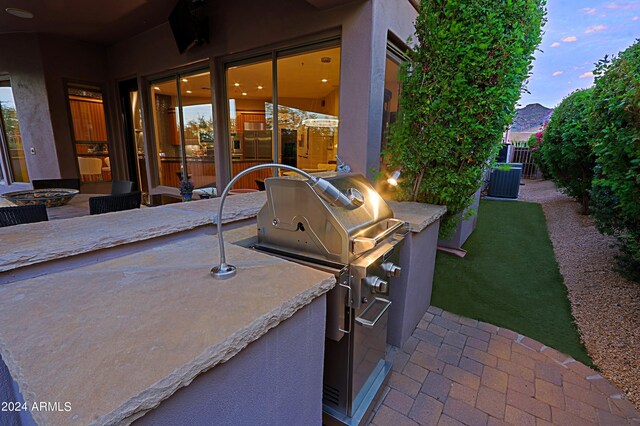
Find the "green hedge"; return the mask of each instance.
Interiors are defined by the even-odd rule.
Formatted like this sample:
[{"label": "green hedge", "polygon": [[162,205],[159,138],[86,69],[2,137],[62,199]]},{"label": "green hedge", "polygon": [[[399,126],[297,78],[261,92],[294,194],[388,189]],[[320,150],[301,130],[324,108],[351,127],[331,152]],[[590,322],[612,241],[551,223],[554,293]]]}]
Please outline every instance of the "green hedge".
[{"label": "green hedge", "polygon": [[401,75],[400,117],[391,128],[390,141],[384,154],[390,168],[402,167],[403,179],[398,198],[444,205],[449,209],[441,225],[442,235],[446,236],[456,227],[457,215],[471,204],[473,195],[480,186],[487,164],[497,153],[503,133],[515,114],[515,106],[524,82],[529,74],[534,52],[541,39],[541,27],[545,20],[545,0],[513,0],[497,2],[493,0],[421,0],[416,24],[417,46],[408,52],[410,59],[402,68]]},{"label": "green hedge", "polygon": [[628,278],[640,282],[640,41],[638,41],[611,61],[606,58],[597,64],[594,94],[594,111],[593,124],[595,139],[594,150],[597,158],[596,175],[593,183],[592,202],[596,224],[601,231],[617,237],[620,248],[618,259],[619,270]]},{"label": "green hedge", "polygon": [[567,96],[555,109],[543,135],[543,140],[539,147],[546,172],[561,190],[581,203],[584,214],[588,212],[595,160],[595,156],[593,152],[593,139],[590,128],[592,122],[593,88],[576,91]]}]

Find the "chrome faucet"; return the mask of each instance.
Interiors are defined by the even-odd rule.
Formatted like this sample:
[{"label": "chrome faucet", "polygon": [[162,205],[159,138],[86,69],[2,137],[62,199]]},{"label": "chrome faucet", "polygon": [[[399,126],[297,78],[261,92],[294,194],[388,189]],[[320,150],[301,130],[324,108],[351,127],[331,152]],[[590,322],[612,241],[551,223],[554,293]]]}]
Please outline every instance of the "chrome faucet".
[{"label": "chrome faucet", "polygon": [[221,195],[217,218],[213,218],[217,226],[217,230],[219,246],[220,260],[219,264],[213,267],[210,272],[213,277],[217,279],[227,279],[234,276],[237,268],[234,266],[226,263],[226,259],[222,229],[222,215],[224,202],[229,192],[233,186],[242,176],[258,170],[267,168],[282,169],[298,173],[306,178],[306,183],[322,198],[327,202],[335,206],[354,209],[363,204],[362,196],[359,193],[351,191],[346,195],[325,179],[313,176],[302,170],[292,166],[275,163],[267,163],[254,166],[246,169],[237,174],[228,184],[224,189]]}]

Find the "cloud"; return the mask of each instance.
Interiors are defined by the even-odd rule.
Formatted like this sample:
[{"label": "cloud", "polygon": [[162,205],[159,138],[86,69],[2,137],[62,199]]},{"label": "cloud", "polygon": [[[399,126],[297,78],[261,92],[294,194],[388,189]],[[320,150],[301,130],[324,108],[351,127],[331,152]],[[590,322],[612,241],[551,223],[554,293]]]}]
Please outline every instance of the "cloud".
[{"label": "cloud", "polygon": [[555,42],[551,44],[551,47],[556,47],[560,46],[560,43],[559,42]]},{"label": "cloud", "polygon": [[629,10],[638,8],[640,5],[635,2],[631,2],[633,3],[610,3],[606,5],[606,9],[610,9]]},{"label": "cloud", "polygon": [[585,14],[590,15],[595,15],[595,14],[597,10],[594,8],[585,8],[581,9]]},{"label": "cloud", "polygon": [[586,72],[582,74],[577,78],[583,79],[586,78],[590,78],[594,76],[593,72]]},{"label": "cloud", "polygon": [[577,41],[577,37],[573,36],[570,36],[563,38],[562,41],[567,42],[573,42]]},{"label": "cloud", "polygon": [[557,72],[553,72],[552,75],[553,76],[559,76],[563,74],[563,71],[555,71]]},{"label": "cloud", "polygon": [[592,33],[605,30],[608,28],[604,25],[600,24],[600,25],[593,26],[588,28],[585,32],[586,33]]},{"label": "cloud", "polygon": [[636,16],[634,16],[631,20],[635,22],[636,21],[640,20],[640,17]]}]

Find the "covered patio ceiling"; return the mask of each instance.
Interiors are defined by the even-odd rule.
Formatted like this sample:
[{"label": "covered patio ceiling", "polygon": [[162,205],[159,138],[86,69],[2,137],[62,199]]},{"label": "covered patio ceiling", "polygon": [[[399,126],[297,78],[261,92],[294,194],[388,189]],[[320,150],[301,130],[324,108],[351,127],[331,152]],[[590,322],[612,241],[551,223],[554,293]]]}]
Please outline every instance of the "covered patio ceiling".
[{"label": "covered patio ceiling", "polygon": [[[120,0],[98,1],[74,0],[4,0],[0,16],[0,34],[17,33],[39,33],[52,34],[104,45],[111,45],[166,22],[178,0]],[[319,9],[335,7],[354,2],[354,0],[303,0]],[[27,19],[14,16],[5,10],[12,8],[32,12],[33,18]],[[207,0],[215,5],[219,0]]]}]

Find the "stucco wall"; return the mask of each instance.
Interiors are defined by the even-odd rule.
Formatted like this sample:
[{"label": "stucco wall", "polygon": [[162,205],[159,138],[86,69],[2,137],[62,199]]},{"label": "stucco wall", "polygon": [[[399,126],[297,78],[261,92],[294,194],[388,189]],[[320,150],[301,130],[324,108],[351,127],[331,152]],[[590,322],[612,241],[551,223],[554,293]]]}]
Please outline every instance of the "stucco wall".
[{"label": "stucco wall", "polygon": [[137,425],[171,425],[186,424],[193,425],[228,424],[249,425],[253,424],[274,425],[320,425],[322,420],[322,385],[324,352],[325,296],[323,295],[243,350],[229,361],[199,376],[188,386],[181,389],[135,423]]},{"label": "stucco wall", "polygon": [[351,165],[354,171],[371,176],[371,170],[379,167],[379,157],[381,141],[385,73],[386,45],[390,33],[400,40],[407,40],[414,32],[414,22],[418,12],[408,1],[388,0],[371,0],[365,4],[360,12],[349,17],[344,21],[342,43],[343,47],[342,56],[340,111],[341,115],[339,153],[341,159]]},{"label": "stucco wall", "polygon": [[[65,80],[107,85],[106,51],[102,47],[44,34],[13,34],[0,36],[0,72],[9,74],[16,106],[30,179],[49,178],[71,178],[78,177],[78,169],[73,147],[64,84]],[[36,148],[36,155],[30,154],[30,147]],[[110,108],[107,101],[105,107]]]},{"label": "stucco wall", "polygon": [[[31,179],[60,177],[57,152],[55,146],[52,142],[54,138],[43,68],[43,62],[37,35],[29,34],[0,35],[0,73],[7,73],[10,78],[24,148],[28,171]],[[30,155],[30,148],[35,148],[37,155]]]},{"label": "stucco wall", "polygon": [[387,342],[392,345],[399,347],[403,347],[430,305],[432,292],[436,253],[440,221],[437,220],[419,233],[411,232],[406,236],[400,254],[400,263],[403,269],[400,277],[394,279],[393,285],[390,286],[390,298],[393,304],[390,309]]},{"label": "stucco wall", "polygon": [[[137,421],[135,425],[174,425],[247,424],[320,425],[322,418],[322,386],[324,351],[324,335],[326,304],[324,294],[244,349],[229,361],[214,368],[199,376],[189,385],[181,389]],[[0,357],[0,401],[24,402],[5,364]],[[4,426],[30,426],[36,424],[29,412],[0,413],[0,424]]]},{"label": "stucco wall", "polygon": [[[213,72],[224,72],[222,67],[216,69],[215,64],[230,56],[240,57],[246,54],[265,52],[274,47],[281,47],[321,38],[323,34],[342,34],[339,147],[339,156],[353,167],[354,171],[365,174],[378,165],[382,123],[386,45],[389,33],[404,41],[413,34],[413,25],[417,12],[408,0],[379,0],[357,1],[341,6],[324,10],[319,10],[303,0],[292,1],[278,0],[267,3],[247,0],[229,2],[213,2],[210,19],[210,44],[195,48],[183,55],[179,54],[168,23],[111,46],[108,50],[109,65],[114,79],[137,77],[142,85],[147,82],[141,78],[188,64],[209,59],[209,64]],[[224,138],[224,100],[220,76],[214,76],[213,94],[217,97],[215,104],[217,117],[216,134]],[[227,158],[226,144],[216,144],[216,158]],[[226,167],[216,162],[216,170],[224,171]],[[218,185],[225,184],[224,180],[218,178]]]},{"label": "stucco wall", "polygon": [[[31,178],[77,177],[64,90],[63,79],[102,84],[105,90],[105,105],[112,148],[112,170],[115,177],[126,178],[124,144],[117,97],[116,84],[118,80],[137,78],[143,92],[147,77],[200,61],[209,66],[214,73],[213,93],[215,97],[216,133],[220,139],[226,138],[224,115],[225,105],[220,75],[223,71],[222,63],[225,59],[266,52],[275,47],[285,47],[319,39],[330,34],[342,34],[342,44],[340,102],[339,155],[357,172],[366,174],[378,166],[382,123],[386,42],[390,34],[404,41],[413,33],[413,25],[417,12],[409,0],[355,0],[345,5],[321,10],[304,0],[275,0],[268,2],[237,0],[229,2],[210,2],[210,44],[195,48],[184,54],[179,54],[169,24],[165,23],[107,48],[45,35],[16,34],[0,36],[0,72],[8,72],[12,78],[26,150],[35,146],[37,155],[26,155]],[[218,143],[216,147],[216,169],[223,173],[227,167],[219,162],[228,157],[228,144]],[[146,115],[146,137],[150,137],[149,115]],[[225,185],[225,179],[219,179],[218,185]]]},{"label": "stucco wall", "polygon": [[[88,83],[101,86],[106,86],[107,80],[106,50],[100,46],[47,35],[39,35],[38,39],[42,55],[43,67],[47,90],[51,121],[61,174],[62,178],[69,178],[78,177],[78,168],[73,145],[72,130],[70,126],[65,90],[65,81]],[[107,99],[104,103],[106,113],[111,103]]]}]

